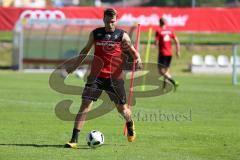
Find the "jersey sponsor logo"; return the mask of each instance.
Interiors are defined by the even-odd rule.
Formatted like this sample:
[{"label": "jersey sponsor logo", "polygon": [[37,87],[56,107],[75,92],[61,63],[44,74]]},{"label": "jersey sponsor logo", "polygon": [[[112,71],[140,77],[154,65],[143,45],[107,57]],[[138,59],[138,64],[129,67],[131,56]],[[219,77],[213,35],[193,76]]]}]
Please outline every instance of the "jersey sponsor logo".
[{"label": "jersey sponsor logo", "polygon": [[101,46],[104,52],[108,53],[113,51],[116,47],[116,43],[114,42],[108,41],[110,42],[96,42],[96,46]]},{"label": "jersey sponsor logo", "polygon": [[113,42],[96,42],[96,45],[99,46],[109,46],[114,47],[116,44]]}]

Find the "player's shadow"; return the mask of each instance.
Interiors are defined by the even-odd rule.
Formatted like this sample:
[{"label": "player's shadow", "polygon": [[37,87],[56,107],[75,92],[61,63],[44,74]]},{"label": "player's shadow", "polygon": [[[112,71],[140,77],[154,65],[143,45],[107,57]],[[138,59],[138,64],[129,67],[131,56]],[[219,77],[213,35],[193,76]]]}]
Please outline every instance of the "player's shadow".
[{"label": "player's shadow", "polygon": [[[64,145],[55,145],[41,144],[0,144],[0,146],[14,146],[25,147],[29,147],[44,148],[48,148],[46,147],[53,148],[65,148]],[[76,149],[91,149],[86,145],[78,145],[80,146]],[[66,149],[68,149],[67,147]]]},{"label": "player's shadow", "polygon": [[106,143],[102,145],[105,146],[113,146],[111,147],[118,146],[129,146],[126,144],[122,144],[110,143]]}]

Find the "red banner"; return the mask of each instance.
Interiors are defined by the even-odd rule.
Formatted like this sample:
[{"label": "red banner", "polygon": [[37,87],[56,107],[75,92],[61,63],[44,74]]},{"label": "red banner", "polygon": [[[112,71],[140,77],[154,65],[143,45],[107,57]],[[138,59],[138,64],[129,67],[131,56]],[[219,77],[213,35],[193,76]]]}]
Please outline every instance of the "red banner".
[{"label": "red banner", "polygon": [[[167,19],[168,25],[172,27],[177,31],[184,31],[207,32],[240,32],[240,8],[179,8],[171,8],[149,7],[133,7],[129,8],[116,8],[119,13],[119,20],[135,21],[141,23],[143,27],[153,26],[157,26],[159,18],[163,16]],[[49,8],[43,9],[19,8],[0,8],[0,30],[12,30],[16,22],[20,17],[43,18],[63,18],[70,19],[72,18],[77,19],[83,18],[98,19],[102,19],[103,13],[104,8],[88,7],[68,7],[64,8]]]}]

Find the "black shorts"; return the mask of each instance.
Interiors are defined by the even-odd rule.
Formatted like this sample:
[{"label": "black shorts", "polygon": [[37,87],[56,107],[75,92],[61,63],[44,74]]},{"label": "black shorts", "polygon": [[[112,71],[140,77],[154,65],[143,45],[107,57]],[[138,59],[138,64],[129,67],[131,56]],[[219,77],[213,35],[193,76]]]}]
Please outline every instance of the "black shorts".
[{"label": "black shorts", "polygon": [[124,85],[124,81],[121,79],[115,79],[115,80],[110,78],[92,77],[88,77],[88,79],[82,94],[82,99],[86,99],[96,101],[100,96],[103,90],[106,92],[111,100],[112,101],[116,104],[120,104],[121,105],[126,104],[126,95]]},{"label": "black shorts", "polygon": [[158,67],[161,68],[169,68],[170,64],[171,64],[172,56],[167,56],[159,55],[158,60]]}]

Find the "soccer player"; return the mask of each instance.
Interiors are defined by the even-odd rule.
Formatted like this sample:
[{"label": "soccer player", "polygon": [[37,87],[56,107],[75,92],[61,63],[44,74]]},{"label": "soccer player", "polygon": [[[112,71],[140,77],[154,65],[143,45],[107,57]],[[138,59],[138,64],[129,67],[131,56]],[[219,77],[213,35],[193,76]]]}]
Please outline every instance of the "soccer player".
[{"label": "soccer player", "polygon": [[172,57],[172,46],[171,48],[172,43],[172,39],[174,40],[176,47],[176,53],[177,57],[180,57],[180,44],[178,39],[174,32],[166,26],[166,21],[164,18],[160,18],[159,23],[160,26],[157,30],[155,36],[155,45],[158,45],[159,50],[158,61],[158,66],[159,74],[164,76],[164,83],[163,88],[165,88],[166,82],[167,80],[171,82],[173,85],[175,91],[179,84],[173,79],[170,73],[169,68],[171,63]]},{"label": "soccer player", "polygon": [[65,70],[69,73],[72,73],[79,65],[86,56],[92,47],[93,45],[95,48],[94,57],[91,66],[91,70],[84,88],[82,95],[82,103],[79,111],[75,119],[75,121],[71,140],[64,146],[70,148],[77,148],[78,137],[81,130],[85,122],[86,114],[90,109],[94,101],[96,101],[100,96],[103,90],[105,90],[109,96],[110,100],[114,102],[117,109],[119,113],[123,116],[126,121],[127,131],[127,137],[129,142],[133,142],[136,136],[134,123],[131,116],[131,111],[126,103],[126,96],[124,86],[124,82],[122,76],[122,69],[121,67],[123,62],[122,57],[122,51],[125,49],[131,52],[135,58],[136,64],[141,65],[141,60],[139,52],[131,45],[131,41],[128,34],[124,31],[116,28],[117,18],[117,10],[111,8],[104,10],[104,15],[103,19],[105,27],[96,28],[89,34],[89,39],[86,45],[81,51],[78,58],[77,62],[70,67]]}]

